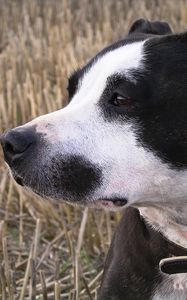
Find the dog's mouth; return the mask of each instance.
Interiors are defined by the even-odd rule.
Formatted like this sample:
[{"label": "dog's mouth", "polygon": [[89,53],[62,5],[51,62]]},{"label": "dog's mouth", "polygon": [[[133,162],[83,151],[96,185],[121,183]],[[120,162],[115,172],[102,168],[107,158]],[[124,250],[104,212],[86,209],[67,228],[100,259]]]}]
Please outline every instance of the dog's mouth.
[{"label": "dog's mouth", "polygon": [[105,198],[107,199],[100,199],[93,202],[98,206],[101,206],[109,209],[113,209],[122,207],[126,205],[128,201],[127,200],[126,198],[113,198],[109,199]]},{"label": "dog's mouth", "polygon": [[[94,201],[94,206],[98,207],[102,207],[106,208],[110,210],[117,208],[121,208],[127,204],[128,202],[126,198],[121,198],[116,197],[112,198],[102,198]],[[14,180],[21,186],[25,186],[23,179],[18,175],[13,174]],[[34,192],[39,195],[41,195],[35,191]]]}]

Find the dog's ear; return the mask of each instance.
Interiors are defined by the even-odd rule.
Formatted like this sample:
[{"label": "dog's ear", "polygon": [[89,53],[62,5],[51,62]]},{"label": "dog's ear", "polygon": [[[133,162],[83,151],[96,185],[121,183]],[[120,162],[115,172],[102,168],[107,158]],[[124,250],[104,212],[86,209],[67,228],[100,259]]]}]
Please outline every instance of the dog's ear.
[{"label": "dog's ear", "polygon": [[132,25],[129,31],[129,34],[136,33],[136,32],[141,33],[152,34],[159,35],[163,35],[172,33],[172,31],[168,23],[166,22],[157,21],[151,22],[147,20],[141,19],[137,19]]}]

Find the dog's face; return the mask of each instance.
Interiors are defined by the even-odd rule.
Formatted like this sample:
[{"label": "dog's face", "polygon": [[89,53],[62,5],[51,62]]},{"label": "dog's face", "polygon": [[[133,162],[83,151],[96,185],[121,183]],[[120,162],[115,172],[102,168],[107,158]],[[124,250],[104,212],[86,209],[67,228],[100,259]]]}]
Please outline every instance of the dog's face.
[{"label": "dog's face", "polygon": [[11,169],[13,175],[17,182],[28,187],[41,196],[56,199],[62,199],[73,203],[100,204],[112,209],[140,201],[151,201],[150,197],[163,193],[168,197],[171,187],[180,183],[180,188],[175,187],[176,195],[181,190],[183,194],[187,184],[183,182],[187,166],[187,52],[187,35],[176,35],[160,36],[171,32],[169,26],[165,23],[156,22],[152,23],[141,20],[134,23],[127,38],[103,50],[82,69],[77,71],[71,76],[68,87],[70,102],[66,107],[60,110],[40,117],[3,135],[2,142],[5,158]]}]

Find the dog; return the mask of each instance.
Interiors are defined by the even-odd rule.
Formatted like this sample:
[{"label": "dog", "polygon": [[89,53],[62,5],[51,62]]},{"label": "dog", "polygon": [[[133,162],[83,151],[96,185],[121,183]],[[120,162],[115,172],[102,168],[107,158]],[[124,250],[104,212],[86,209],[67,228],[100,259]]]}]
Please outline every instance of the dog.
[{"label": "dog", "polygon": [[100,52],[83,67],[72,74],[68,83],[69,104],[64,108],[55,112],[41,116],[26,124],[6,132],[0,137],[5,159],[17,184],[27,187],[42,197],[59,201],[63,199],[69,203],[100,207],[112,210],[124,210],[124,216],[116,232],[107,259],[99,299],[120,299],[143,299],[187,299],[187,277],[184,268],[179,270],[175,267],[173,272],[178,274],[165,274],[163,270],[168,270],[168,265],[185,266],[185,257],[178,264],[176,260],[172,263],[160,259],[187,254],[187,99],[187,33],[174,34],[167,22],[151,22],[141,19],[133,24],[126,38],[107,47]]}]

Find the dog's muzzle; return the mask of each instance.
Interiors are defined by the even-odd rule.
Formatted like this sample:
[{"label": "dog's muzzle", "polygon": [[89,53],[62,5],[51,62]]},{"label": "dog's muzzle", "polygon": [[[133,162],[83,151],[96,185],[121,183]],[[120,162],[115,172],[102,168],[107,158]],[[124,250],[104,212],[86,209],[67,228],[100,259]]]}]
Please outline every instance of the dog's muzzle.
[{"label": "dog's muzzle", "polygon": [[[26,173],[24,169],[24,166],[25,162],[33,156],[32,154],[36,153],[36,148],[39,141],[39,135],[36,134],[35,129],[34,127],[27,127],[27,129],[20,127],[5,132],[4,134],[0,136],[0,142],[3,150],[4,156],[4,158],[6,162],[9,166],[12,172],[12,174],[14,178],[18,184],[24,186],[23,179],[19,174],[20,173]],[[19,172],[22,170],[24,172]]]},{"label": "dog's muzzle", "polygon": [[37,194],[38,194],[44,198],[49,198],[57,200],[67,200],[65,201],[84,203],[88,200],[93,197],[95,190],[99,188],[102,182],[102,172],[99,166],[96,165],[79,153],[75,154],[68,153],[68,151],[54,151],[55,145],[50,144],[43,135],[36,132],[35,127],[23,126],[11,130],[2,135],[0,139],[4,154],[4,157],[11,170],[13,176],[18,184],[29,187]]}]

